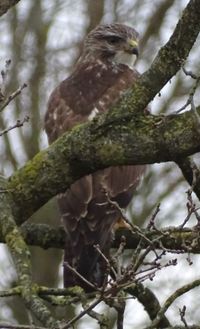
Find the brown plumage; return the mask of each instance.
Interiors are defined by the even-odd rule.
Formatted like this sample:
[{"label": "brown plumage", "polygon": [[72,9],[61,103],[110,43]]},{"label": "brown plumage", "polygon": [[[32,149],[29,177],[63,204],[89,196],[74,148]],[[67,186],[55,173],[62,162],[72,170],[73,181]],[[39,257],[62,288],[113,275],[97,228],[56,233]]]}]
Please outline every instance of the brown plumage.
[{"label": "brown plumage", "polygon": [[[82,55],[75,66],[71,76],[60,83],[52,93],[48,103],[48,110],[45,117],[45,127],[50,143],[76,124],[90,120],[97,114],[108,110],[112,105],[116,103],[128,88],[133,85],[139,74],[133,67],[133,57],[138,54],[137,42],[139,34],[132,28],[121,24],[99,25],[86,38]],[[108,168],[82,178],[73,184],[65,193],[58,196],[58,202],[67,236],[67,241],[65,251],[65,260],[89,281],[100,287],[104,279],[105,264],[92,245],[98,244],[104,254],[108,256],[112,237],[112,228],[120,216],[117,209],[111,205],[107,197],[118,202],[119,206],[124,208],[128,205],[144,171],[144,166],[123,166]],[[88,286],[65,266],[64,271],[64,283],[66,287],[78,284],[88,290]]]}]

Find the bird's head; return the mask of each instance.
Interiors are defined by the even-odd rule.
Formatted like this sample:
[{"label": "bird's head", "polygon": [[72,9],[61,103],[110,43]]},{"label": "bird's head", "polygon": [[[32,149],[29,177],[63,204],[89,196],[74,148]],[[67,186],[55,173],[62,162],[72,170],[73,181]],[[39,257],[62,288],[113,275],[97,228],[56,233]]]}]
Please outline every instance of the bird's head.
[{"label": "bird's head", "polygon": [[139,35],[136,30],[128,26],[123,24],[115,23],[116,24],[103,25],[99,25],[93,30],[89,33],[85,40],[84,47],[84,52],[90,55],[94,55],[102,59],[107,59],[114,62],[126,64],[132,66],[135,60],[138,55],[138,43]]}]

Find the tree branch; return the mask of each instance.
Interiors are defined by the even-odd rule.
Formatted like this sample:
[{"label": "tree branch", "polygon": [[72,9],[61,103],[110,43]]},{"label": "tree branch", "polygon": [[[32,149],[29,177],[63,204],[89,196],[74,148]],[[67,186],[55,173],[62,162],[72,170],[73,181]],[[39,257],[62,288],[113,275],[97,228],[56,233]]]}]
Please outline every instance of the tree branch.
[{"label": "tree branch", "polygon": [[[138,283],[138,284],[132,287],[126,288],[126,292],[133,296],[137,298],[139,302],[143,305],[151,320],[154,320],[157,314],[160,310],[161,308],[159,302],[159,301],[155,295],[149,288],[145,287],[140,283]],[[161,328],[165,328],[170,325],[170,323],[165,315],[164,314],[159,324]]]},{"label": "tree branch", "polygon": [[9,9],[17,4],[20,0],[1,0],[0,7],[0,16],[4,15]]},{"label": "tree branch", "polygon": [[140,123],[134,116],[129,122],[117,123],[113,126],[103,126],[99,128],[100,117],[93,122],[82,125],[74,128],[71,133],[65,134],[57,141],[46,150],[38,154],[22,168],[9,178],[7,189],[12,194],[15,205],[14,209],[17,222],[21,223],[25,220],[51,198],[60,192],[64,191],[76,180],[85,175],[95,171],[109,166],[116,165],[140,164],[170,161],[177,161],[180,157],[182,158],[200,151],[200,142],[199,133],[192,112],[188,112],[180,115],[172,115],[167,117],[159,116],[157,117],[149,115],[141,118]]},{"label": "tree branch", "polygon": [[177,164],[181,170],[184,177],[189,184],[190,185],[191,185],[193,191],[195,192],[199,199],[200,199],[200,171],[197,167],[194,161],[191,160],[193,159],[187,158],[183,159],[179,159],[181,160],[177,161]]},{"label": "tree branch", "polygon": [[[9,193],[0,193],[0,231],[2,236],[3,236],[11,254],[16,267],[21,294],[24,302],[28,309],[31,310],[38,320],[49,328],[59,328],[58,322],[52,317],[50,312],[43,302],[37,295],[37,291],[36,287],[32,281],[31,265],[30,258],[30,253],[20,231],[17,226],[14,220],[12,213],[12,199],[11,201]],[[5,188],[5,180],[0,176],[0,188]]]},{"label": "tree branch", "polygon": [[165,302],[163,306],[159,311],[155,319],[148,328],[148,329],[152,329],[157,328],[165,313],[172,303],[179,297],[185,293],[199,286],[200,284],[200,280],[198,279],[194,281],[183,286],[175,291]]},{"label": "tree branch", "polygon": [[[142,248],[147,248],[149,244],[148,241],[152,243],[156,249],[165,248],[169,250],[177,250],[181,252],[188,252],[196,254],[200,253],[200,241],[199,230],[195,230],[194,228],[186,228],[178,229],[174,227],[170,227],[162,230],[163,231],[153,230],[149,231],[145,229],[142,229],[142,232],[146,239],[147,240],[143,239]],[[26,223],[21,228],[22,235],[28,245],[39,246],[45,249],[52,248],[56,248],[63,249],[65,245],[66,234],[63,227],[56,228],[56,229],[46,224],[42,224]],[[112,247],[118,249],[121,242],[121,237],[124,236],[125,238],[125,249],[136,249],[142,237],[136,233],[134,233],[128,229],[121,229],[121,228],[116,231],[115,236]],[[6,243],[4,239],[1,234],[0,238],[0,242]]]}]

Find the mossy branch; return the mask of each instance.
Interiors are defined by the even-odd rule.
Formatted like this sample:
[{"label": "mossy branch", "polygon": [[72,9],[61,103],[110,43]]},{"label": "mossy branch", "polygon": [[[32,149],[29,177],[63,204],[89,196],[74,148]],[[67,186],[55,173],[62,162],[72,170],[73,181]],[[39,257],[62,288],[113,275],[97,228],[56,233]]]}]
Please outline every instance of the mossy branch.
[{"label": "mossy branch", "polygon": [[[165,248],[168,250],[176,250],[188,253],[199,254],[200,252],[200,234],[198,229],[190,228],[186,228],[166,227],[160,231],[157,229],[149,231],[146,229],[142,229],[142,233],[148,239],[146,240],[144,239],[142,246],[144,249],[148,247],[148,240],[152,241],[155,248],[160,249]],[[22,235],[28,245],[37,246],[46,249],[50,248],[54,248],[63,249],[65,245],[66,234],[63,227],[55,228],[51,227],[47,224],[43,224],[25,223],[21,228]],[[118,249],[121,241],[121,237],[124,236],[126,242],[125,249],[136,249],[141,239],[141,237],[138,233],[134,233],[128,229],[124,229],[120,228],[115,233],[115,239],[113,242],[112,247]],[[0,242],[5,243],[5,239],[0,234]]]},{"label": "mossy branch", "polygon": [[163,319],[163,317],[167,310],[174,301],[179,297],[189,291],[195,288],[200,286],[200,280],[198,279],[192,282],[185,285],[175,291],[165,302],[163,306],[159,311],[156,317],[152,322],[150,326],[145,329],[151,329],[158,328],[159,325],[161,320]]},{"label": "mossy branch", "polygon": [[8,179],[7,190],[11,192],[15,204],[14,213],[17,223],[22,223],[31,215],[51,198],[60,192],[64,191],[77,179],[87,174],[112,165],[153,163],[158,162],[175,161],[200,151],[200,135],[193,112],[189,112],[179,115],[173,115],[165,117],[161,116],[156,117],[151,115],[136,117],[132,116],[128,121],[99,127],[100,116],[93,122],[74,128],[71,133],[65,134],[57,141],[46,150],[36,155],[34,159],[29,162]]},{"label": "mossy branch", "polygon": [[[149,289],[140,283],[137,284],[137,285],[127,288],[126,291],[128,293],[132,296],[136,297],[141,304],[143,305],[149,316],[151,320],[154,320],[158,312],[160,311],[161,307],[159,301],[154,293]],[[159,326],[161,328],[165,328],[170,325],[170,323],[164,314],[163,315],[160,321]]]},{"label": "mossy branch", "polygon": [[[52,317],[50,312],[42,301],[37,294],[37,287],[33,285],[32,278],[30,257],[30,253],[28,248],[23,238],[19,229],[14,220],[12,212],[12,208],[13,204],[9,193],[0,193],[0,230],[2,237],[4,237],[6,244],[9,249],[16,267],[20,289],[21,295],[27,307],[36,317],[43,324],[49,328],[58,328],[58,322]],[[0,186],[1,190],[5,189],[5,182],[4,178],[0,177]]]}]

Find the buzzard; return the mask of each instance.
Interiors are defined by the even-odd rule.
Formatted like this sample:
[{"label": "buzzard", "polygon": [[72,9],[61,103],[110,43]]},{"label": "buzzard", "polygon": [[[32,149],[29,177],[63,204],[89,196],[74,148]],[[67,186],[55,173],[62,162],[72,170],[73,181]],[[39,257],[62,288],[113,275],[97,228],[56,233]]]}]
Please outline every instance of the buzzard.
[{"label": "buzzard", "polygon": [[[108,25],[99,25],[87,35],[84,44],[83,51],[70,76],[60,83],[51,94],[48,103],[48,108],[45,118],[45,128],[50,144],[65,132],[77,124],[93,119],[97,115],[109,110],[134,83],[139,75],[133,65],[138,52],[138,33],[131,27],[116,23]],[[58,202],[66,233],[65,261],[87,280],[97,287],[101,286],[105,278],[106,263],[93,246],[98,244],[103,253],[108,257],[113,227],[120,217],[119,210],[111,204],[110,200],[117,202],[121,208],[127,207],[144,171],[144,166],[119,166],[106,169],[84,177],[72,184],[70,188],[58,196]],[[67,266],[64,266],[64,287],[79,285],[89,291],[89,286]]]}]

